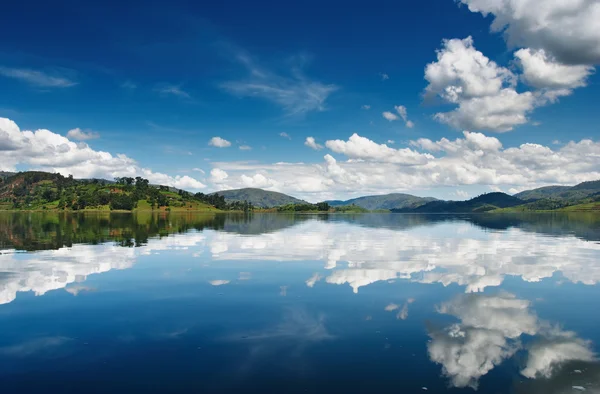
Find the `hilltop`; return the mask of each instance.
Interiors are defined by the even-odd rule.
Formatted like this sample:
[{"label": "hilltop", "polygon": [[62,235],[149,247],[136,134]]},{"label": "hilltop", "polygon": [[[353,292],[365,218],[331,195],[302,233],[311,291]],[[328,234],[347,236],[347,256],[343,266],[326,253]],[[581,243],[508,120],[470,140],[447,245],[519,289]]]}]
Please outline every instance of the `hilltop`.
[{"label": "hilltop", "polygon": [[430,197],[418,197],[410,194],[394,193],[381,195],[365,196],[343,201],[339,200],[326,201],[331,207],[344,206],[352,206],[354,205],[369,210],[380,210],[385,209],[389,210],[393,209],[412,208],[416,208],[432,201],[437,201],[437,199]]},{"label": "hilltop", "polygon": [[392,212],[430,213],[467,213],[486,212],[495,210],[499,208],[506,208],[520,205],[525,202],[520,199],[501,192],[487,193],[466,201],[432,201],[418,207],[414,208],[393,209]]},{"label": "hilltop", "polygon": [[211,194],[216,195],[223,196],[227,203],[247,201],[254,206],[264,208],[268,208],[282,206],[292,204],[307,204],[307,202],[285,194],[256,188],[245,188],[239,189],[225,190],[213,193]]}]

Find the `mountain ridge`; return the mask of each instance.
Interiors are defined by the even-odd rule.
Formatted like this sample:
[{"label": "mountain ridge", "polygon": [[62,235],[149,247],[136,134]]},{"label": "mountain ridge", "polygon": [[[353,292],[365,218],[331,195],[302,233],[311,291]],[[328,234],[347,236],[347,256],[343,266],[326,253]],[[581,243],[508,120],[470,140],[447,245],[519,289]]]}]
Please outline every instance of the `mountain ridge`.
[{"label": "mountain ridge", "polygon": [[340,206],[355,205],[369,210],[388,209],[395,209],[417,207],[433,201],[437,201],[437,199],[432,197],[420,197],[404,193],[390,193],[388,194],[363,196],[347,200],[334,200],[324,201],[333,207]]},{"label": "mountain ridge", "polygon": [[239,189],[233,189],[218,191],[209,194],[223,196],[228,203],[235,202],[241,202],[246,201],[254,206],[264,208],[268,208],[292,204],[307,204],[307,202],[292,196],[283,193],[265,190],[258,188],[243,188]]}]

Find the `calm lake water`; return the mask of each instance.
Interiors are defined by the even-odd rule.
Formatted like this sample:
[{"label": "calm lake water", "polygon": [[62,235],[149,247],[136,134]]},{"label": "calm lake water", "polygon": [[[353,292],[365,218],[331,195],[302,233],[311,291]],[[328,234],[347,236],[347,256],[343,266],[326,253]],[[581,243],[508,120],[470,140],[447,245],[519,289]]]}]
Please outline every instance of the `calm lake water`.
[{"label": "calm lake water", "polygon": [[470,216],[370,214],[321,216],[264,214],[248,216],[226,215],[77,215],[0,213],[0,393],[148,393],[152,392],[375,393],[472,393],[600,393],[600,312],[600,215],[474,215]]}]

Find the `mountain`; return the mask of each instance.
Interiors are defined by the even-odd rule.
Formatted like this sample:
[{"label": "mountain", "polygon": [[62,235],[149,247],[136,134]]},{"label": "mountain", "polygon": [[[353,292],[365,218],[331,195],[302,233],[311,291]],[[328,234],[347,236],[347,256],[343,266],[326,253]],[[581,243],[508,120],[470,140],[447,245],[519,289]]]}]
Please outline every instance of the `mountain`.
[{"label": "mountain", "polygon": [[0,171],[0,181],[9,177],[15,174],[16,173],[10,172]]},{"label": "mountain", "polygon": [[282,193],[264,190],[256,188],[244,188],[240,189],[225,190],[213,193],[214,194],[224,197],[227,203],[248,201],[252,205],[257,207],[266,208],[275,207],[290,204],[308,204],[304,201]]},{"label": "mountain", "polygon": [[506,208],[524,204],[524,201],[520,199],[501,192],[493,192],[476,197],[466,201],[432,201],[418,207],[414,208],[393,209],[392,212],[417,213],[466,213],[485,212],[500,208]]},{"label": "mountain", "polygon": [[550,186],[524,191],[516,194],[513,196],[525,201],[531,201],[543,199],[554,199],[565,200],[568,202],[574,202],[600,193],[600,180],[596,181],[584,182],[571,187],[567,186]]},{"label": "mountain", "polygon": [[419,197],[407,194],[397,193],[390,193],[392,194],[381,195],[365,196],[343,201],[339,200],[326,201],[329,205],[334,207],[339,206],[344,206],[355,205],[370,210],[389,209],[415,208],[433,201],[438,201],[434,198],[428,197]]}]

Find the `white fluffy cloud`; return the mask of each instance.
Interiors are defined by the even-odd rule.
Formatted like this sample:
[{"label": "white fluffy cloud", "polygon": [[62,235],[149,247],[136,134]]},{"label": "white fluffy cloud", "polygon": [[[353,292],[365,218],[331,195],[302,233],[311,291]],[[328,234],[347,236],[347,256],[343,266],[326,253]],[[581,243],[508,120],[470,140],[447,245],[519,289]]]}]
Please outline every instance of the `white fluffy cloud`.
[{"label": "white fluffy cloud", "polygon": [[518,60],[523,70],[522,79],[531,86],[541,89],[571,89],[586,86],[586,80],[594,71],[593,67],[585,65],[567,65],[559,63],[554,60],[542,49],[536,51],[528,48],[516,51],[514,55]]},{"label": "white fluffy cloud", "polygon": [[487,130],[499,132],[511,131],[513,127],[527,122],[527,114],[535,108],[536,98],[531,92],[519,93],[515,90],[517,78],[511,71],[490,60],[474,47],[472,37],[461,39],[444,40],[442,49],[437,51],[437,61],[427,65],[425,71],[425,78],[429,83],[425,91],[427,97],[438,96],[448,102],[458,106],[454,111],[435,114],[436,119],[455,128],[470,130]]},{"label": "white fluffy cloud", "polygon": [[98,133],[97,132],[89,131],[84,131],[79,128],[75,128],[68,131],[67,136],[67,138],[80,141],[83,141],[87,140],[96,139],[100,137]]},{"label": "white fluffy cloud", "polygon": [[350,137],[348,141],[338,140],[331,140],[326,142],[326,147],[336,153],[341,153],[352,159],[360,159],[409,165],[424,164],[429,160],[434,158],[432,155],[419,153],[408,148],[400,149],[391,148],[384,144],[378,144],[370,140],[355,133]]},{"label": "white fluffy cloud", "polygon": [[316,142],[315,138],[311,136],[308,137],[307,136],[304,144],[314,150],[319,150],[323,148],[323,146],[317,143]]},{"label": "white fluffy cloud", "polygon": [[406,106],[401,105],[397,105],[399,106],[395,106],[395,108],[398,113],[401,117],[405,123],[406,128],[412,128],[414,127],[414,123],[408,119],[408,115]]},{"label": "white fluffy cloud", "polygon": [[218,136],[215,136],[210,139],[208,144],[215,147],[222,148],[226,148],[231,146],[231,142]]},{"label": "white fluffy cloud", "polygon": [[[215,162],[213,166],[227,172],[230,176],[225,183],[228,188],[245,187],[240,178],[242,174],[252,178],[256,173],[270,179],[270,190],[285,192],[310,201],[346,197],[349,193],[358,191],[362,194],[420,190],[437,187],[451,187],[472,185],[497,186],[505,190],[519,190],[553,184],[571,184],[600,179],[600,142],[584,140],[554,147],[526,143],[516,147],[504,148],[500,139],[473,132],[463,132],[463,136],[454,140],[443,138],[437,141],[422,138],[411,142],[412,147],[395,149],[385,144],[380,144],[354,133],[348,140],[328,140],[325,144],[333,153],[325,155],[323,162],[318,164],[298,163],[281,163],[268,164],[245,162]],[[347,160],[334,157],[335,153],[346,156]]]},{"label": "white fluffy cloud", "polygon": [[473,12],[478,12],[486,16],[490,14],[495,17],[491,27],[492,31],[499,32],[504,32],[508,45],[512,47],[522,47],[545,50],[563,64],[576,64],[587,65],[600,63],[600,30],[597,25],[600,18],[600,3],[594,0],[460,0],[464,4]]},{"label": "white fluffy cloud", "polygon": [[210,173],[210,180],[212,183],[219,184],[225,181],[228,177],[228,176],[227,172],[222,170],[218,168],[213,168]]},{"label": "white fluffy cloud", "polygon": [[66,175],[72,175],[76,178],[106,178],[111,179],[124,176],[141,176],[149,179],[151,183],[166,185],[180,188],[197,190],[206,187],[200,181],[188,176],[171,176],[142,167],[133,159],[121,154],[113,155],[107,152],[94,150],[90,146],[83,142],[76,143],[65,137],[45,129],[41,129],[34,131],[20,130],[16,123],[6,118],[0,118],[0,170],[15,171],[18,164],[33,169],[51,172],[56,172]]}]

